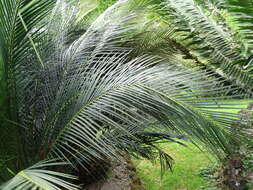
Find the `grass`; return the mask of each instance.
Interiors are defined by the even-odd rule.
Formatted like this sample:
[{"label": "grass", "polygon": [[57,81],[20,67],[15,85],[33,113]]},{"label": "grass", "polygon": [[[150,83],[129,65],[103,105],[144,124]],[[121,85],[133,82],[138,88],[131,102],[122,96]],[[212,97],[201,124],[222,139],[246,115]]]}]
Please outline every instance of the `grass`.
[{"label": "grass", "polygon": [[[192,144],[187,144],[187,148],[177,144],[163,144],[162,148],[174,158],[175,162],[173,169],[173,172],[167,171],[161,180],[159,161],[158,163],[153,164],[146,160],[134,160],[137,170],[145,188],[148,190],[197,190],[202,187],[208,185],[204,178],[199,175],[200,170],[201,168],[210,167],[214,166],[215,160],[209,153],[201,151]],[[236,113],[242,109],[246,108],[249,102],[253,102],[253,100],[234,100],[224,101],[224,104],[230,104],[228,109],[221,108],[216,111],[223,111],[232,113]],[[238,107],[241,109],[237,109]]]},{"label": "grass", "polygon": [[160,167],[159,162],[153,164],[146,160],[137,160],[134,162],[144,185],[147,190],[196,190],[202,186],[206,185],[206,181],[199,175],[200,168],[214,165],[215,162],[211,155],[205,152],[201,151],[197,148],[191,144],[187,144],[187,148],[177,144],[164,145],[163,149],[171,155],[175,159],[175,163],[173,168],[173,172],[167,171],[161,179],[160,172]]}]

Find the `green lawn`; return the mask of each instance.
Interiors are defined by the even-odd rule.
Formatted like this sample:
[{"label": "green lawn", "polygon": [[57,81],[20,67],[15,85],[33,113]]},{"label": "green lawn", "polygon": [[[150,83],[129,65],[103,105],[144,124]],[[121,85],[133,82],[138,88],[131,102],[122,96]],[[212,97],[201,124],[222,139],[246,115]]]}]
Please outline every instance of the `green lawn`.
[{"label": "green lawn", "polygon": [[[207,183],[199,174],[201,168],[215,165],[215,161],[210,154],[201,151],[197,148],[190,144],[187,144],[188,147],[184,147],[179,144],[169,144],[163,145],[163,149],[167,152],[174,158],[175,162],[173,169],[173,172],[168,171],[161,180],[160,175],[160,169],[159,162],[153,164],[146,160],[135,160],[134,162],[137,168],[140,177],[144,185],[147,190],[196,190],[207,184]],[[224,101],[224,103],[229,104],[230,109],[217,109],[217,111],[224,111],[232,113],[237,113],[241,108],[246,108],[248,103],[253,102],[252,98],[251,100],[242,100]],[[238,104],[241,104],[240,109],[235,109],[238,108]]]},{"label": "green lawn", "polygon": [[192,145],[191,144],[187,144],[188,147],[184,147],[180,145],[176,144],[168,144],[164,149],[175,159],[175,163],[173,168],[173,172],[167,171],[161,180],[160,173],[160,167],[159,162],[153,164],[148,161],[144,160],[136,160],[135,163],[141,179],[144,185],[147,190],[196,190],[202,186],[206,185],[205,180],[198,174],[201,168],[214,165],[215,162],[209,154],[201,151]]}]

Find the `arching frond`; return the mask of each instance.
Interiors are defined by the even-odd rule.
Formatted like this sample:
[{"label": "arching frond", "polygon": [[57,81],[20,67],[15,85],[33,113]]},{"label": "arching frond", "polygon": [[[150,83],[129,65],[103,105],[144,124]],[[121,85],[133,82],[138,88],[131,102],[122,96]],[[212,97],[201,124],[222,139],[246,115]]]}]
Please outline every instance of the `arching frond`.
[{"label": "arching frond", "polygon": [[240,34],[245,41],[250,46],[248,47],[251,51],[252,50],[253,38],[253,25],[252,27],[253,17],[252,13],[253,11],[253,6],[252,1],[248,0],[243,1],[235,0],[226,0],[226,7],[229,13],[229,15],[233,18],[229,21],[232,21],[234,25],[234,27]]},{"label": "arching frond", "polygon": [[168,12],[171,16],[171,22],[177,26],[179,31],[179,35],[184,35],[187,37],[179,39],[180,41],[187,40],[189,41],[188,47],[199,56],[203,58],[208,60],[208,66],[222,70],[221,74],[229,80],[235,81],[238,85],[246,88],[251,89],[252,79],[251,74],[245,71],[241,64],[238,63],[238,60],[246,60],[246,58],[241,55],[240,51],[237,47],[232,35],[228,31],[224,30],[222,26],[218,24],[218,22],[207,15],[204,11],[198,4],[191,0],[185,1],[167,1]]},{"label": "arching frond", "polygon": [[33,166],[21,171],[14,177],[10,180],[1,186],[0,187],[3,190],[24,190],[28,189],[49,190],[55,190],[66,189],[77,190],[81,188],[75,185],[70,181],[76,180],[76,177],[74,176],[58,172],[52,171],[43,168],[49,167],[56,166],[54,167],[66,165],[66,163],[62,163],[58,162],[57,163],[50,161],[41,161]]}]

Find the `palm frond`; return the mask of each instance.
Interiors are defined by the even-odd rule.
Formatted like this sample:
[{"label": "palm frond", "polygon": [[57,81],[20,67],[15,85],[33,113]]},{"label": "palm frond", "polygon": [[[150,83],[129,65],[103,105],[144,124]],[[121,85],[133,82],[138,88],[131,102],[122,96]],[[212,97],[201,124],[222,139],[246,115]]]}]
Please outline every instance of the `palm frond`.
[{"label": "palm frond", "polygon": [[[4,149],[12,152],[14,151],[12,144],[5,144],[10,143],[15,144],[17,141],[16,147],[22,146],[19,138],[16,138],[18,131],[17,127],[10,127],[15,125],[9,123],[10,121],[14,123],[18,123],[18,111],[17,94],[16,92],[18,87],[16,83],[16,68],[20,66],[20,64],[29,51],[34,51],[33,47],[30,40],[26,40],[28,34],[36,24],[37,24],[50,12],[56,1],[42,1],[12,0],[8,1],[6,0],[2,0],[0,3],[0,26],[1,24],[0,33],[0,42],[1,46],[0,50],[1,60],[1,98],[6,104],[1,104],[0,111],[2,116],[0,120],[3,121],[4,126],[1,123],[1,136],[2,134],[6,137],[9,136],[10,140],[3,141],[6,147],[9,147],[9,149]],[[1,151],[4,150],[1,146]]]},{"label": "palm frond", "polygon": [[192,52],[198,53],[196,55],[208,60],[208,66],[215,70],[218,68],[223,72],[217,72],[229,80],[235,81],[238,85],[246,88],[251,89],[252,78],[251,74],[245,71],[242,66],[238,62],[238,60],[242,60],[246,61],[246,58],[242,56],[242,55],[234,40],[233,35],[226,30],[215,20],[210,16],[208,16],[202,8],[192,0],[188,0],[186,1],[180,1],[176,2],[172,1],[167,1],[168,12],[171,16],[170,20],[177,26],[179,31],[178,34],[185,37],[181,38],[177,38],[177,40],[182,41],[189,42],[188,46]]},{"label": "palm frond", "polygon": [[[104,15],[100,16],[82,36],[69,45],[64,44],[67,32],[58,32],[51,43],[56,43],[51,51],[56,51],[53,57],[46,58],[44,70],[39,72],[33,72],[33,67],[26,65],[26,69],[35,74],[36,81],[29,76],[21,75],[25,82],[19,83],[20,87],[25,85],[20,94],[25,97],[33,89],[37,95],[26,99],[21,97],[23,107],[22,112],[22,123],[26,125],[26,129],[23,134],[26,140],[27,154],[33,157],[39,154],[41,159],[48,157],[62,158],[73,163],[74,168],[76,164],[84,165],[98,159],[108,159],[118,157],[118,150],[116,145],[109,142],[113,136],[103,135],[103,131],[108,128],[109,131],[120,130],[131,137],[137,131],[128,131],[127,125],[142,126],[144,130],[148,130],[142,122],[150,119],[164,121],[164,125],[158,125],[160,130],[165,128],[179,132],[190,136],[211,147],[216,153],[219,147],[224,151],[229,151],[225,139],[219,129],[205,121],[207,115],[199,115],[194,111],[188,111],[197,108],[187,107],[188,103],[203,95],[195,92],[212,82],[199,83],[188,88],[194,91],[191,99],[187,99],[186,105],[181,103],[177,93],[186,91],[189,80],[194,83],[198,80],[207,80],[203,75],[184,71],[174,70],[174,64],[167,67],[153,67],[162,60],[148,56],[140,57],[129,61],[130,50],[119,46],[122,39],[126,39],[125,35],[131,32],[133,28],[129,20],[133,16],[116,20],[111,12],[116,10],[112,6]],[[134,109],[150,117],[145,118]],[[38,113],[44,113],[39,118],[35,117]],[[33,141],[35,137],[42,141]],[[199,129],[204,124],[207,128]],[[40,111],[34,113],[33,108]],[[57,44],[60,39],[62,45]],[[33,103],[36,96],[36,105]],[[214,139],[206,141],[209,137]],[[30,144],[41,142],[43,144]],[[39,83],[40,89],[36,88]],[[30,84],[28,89],[26,83]],[[60,30],[65,29],[59,26]],[[37,122],[34,128],[34,121]],[[188,113],[188,119],[185,118]]]},{"label": "palm frond", "polygon": [[66,189],[77,190],[81,188],[73,184],[73,180],[76,180],[76,177],[66,174],[45,169],[45,168],[55,166],[59,166],[66,165],[66,163],[47,161],[42,161],[26,169],[21,171],[10,180],[1,186],[0,187],[3,190],[16,190],[20,189],[25,190],[31,189],[46,190],[55,190]]},{"label": "palm frond", "polygon": [[[228,136],[220,132],[220,128],[215,127],[214,123],[229,127],[236,119],[236,115],[223,119],[204,109],[214,109],[218,107],[210,98],[205,98],[203,103],[200,97],[207,93],[207,90],[198,89],[204,87],[208,89],[212,88],[213,94],[221,92],[218,87],[215,93],[212,83],[199,73],[198,78],[206,82],[199,82],[196,78],[197,74],[195,71],[192,76],[189,72],[175,71],[172,64],[169,68],[163,67],[155,67],[151,65],[158,62],[151,57],[137,58],[134,60],[126,63],[124,58],[116,57],[112,57],[108,60],[101,59],[97,66],[93,61],[92,63],[95,68],[89,67],[92,71],[92,76],[94,81],[92,86],[85,86],[84,93],[79,95],[78,100],[79,106],[72,116],[65,124],[61,124],[63,132],[58,133],[52,148],[53,155],[57,156],[61,156],[67,153],[75,158],[77,163],[81,163],[88,159],[87,152],[91,157],[108,158],[117,155],[115,145],[110,143],[113,138],[118,138],[115,133],[110,132],[105,136],[99,132],[104,130],[109,131],[120,130],[117,135],[125,134],[131,136],[140,130],[161,130],[168,129],[191,137],[209,146],[215,153],[221,146],[224,152],[229,151],[229,147],[226,143]],[[162,125],[154,126],[149,129],[142,122],[152,120],[163,121]],[[191,80],[191,85],[188,87],[185,80]],[[82,80],[85,84],[85,80],[92,81],[92,79],[87,77]],[[127,126],[136,126],[130,132]],[[189,90],[194,92],[183,93]],[[71,114],[65,114],[65,118]],[[84,152],[79,152],[81,148]],[[110,72],[103,72],[106,70]],[[137,109],[140,113],[136,112]],[[104,73],[110,73],[109,75]]]},{"label": "palm frond", "polygon": [[252,27],[253,17],[252,13],[253,11],[253,6],[252,1],[248,0],[243,1],[235,0],[226,0],[226,6],[229,14],[232,18],[231,17],[230,21],[233,22],[235,28],[240,34],[245,41],[248,45],[250,47],[248,47],[250,51],[252,50],[253,38],[253,25]]}]

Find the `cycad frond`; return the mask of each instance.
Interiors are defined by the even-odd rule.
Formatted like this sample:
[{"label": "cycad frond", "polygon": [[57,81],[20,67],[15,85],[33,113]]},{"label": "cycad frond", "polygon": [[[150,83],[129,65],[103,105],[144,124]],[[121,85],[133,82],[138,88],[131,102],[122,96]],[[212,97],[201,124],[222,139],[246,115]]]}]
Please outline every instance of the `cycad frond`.
[{"label": "cycad frond", "polygon": [[243,57],[236,44],[233,38],[233,35],[217,23],[217,21],[208,16],[202,8],[192,0],[185,1],[167,1],[168,12],[171,16],[171,22],[177,26],[179,31],[178,34],[186,37],[177,40],[183,41],[188,40],[189,42],[188,47],[199,56],[203,58],[209,60],[207,65],[217,69],[218,68],[222,70],[221,74],[229,80],[235,81],[238,85],[246,88],[251,89],[252,79],[253,79],[250,73],[245,71],[242,66],[242,65],[238,63],[238,60],[242,60],[246,61],[246,57]]},{"label": "cycad frond", "polygon": [[1,190],[22,190],[27,189],[48,190],[55,190],[66,189],[77,190],[81,188],[75,185],[71,181],[78,179],[74,176],[70,175],[45,169],[45,168],[50,167],[57,167],[62,166],[67,164],[65,163],[48,161],[44,161],[38,163],[34,165],[33,166],[21,171],[13,178],[1,186],[0,185]]},{"label": "cycad frond", "polygon": [[[0,155],[11,159],[15,164],[14,170],[20,167],[21,163],[17,160],[23,157],[22,150],[22,142],[18,134],[20,130],[18,111],[19,107],[17,97],[17,90],[19,87],[16,82],[17,69],[24,60],[27,59],[27,53],[32,50],[33,54],[36,50],[34,43],[44,35],[40,31],[41,27],[43,27],[41,20],[47,16],[54,6],[57,0],[46,1],[48,0],[34,0],[36,1],[28,0],[1,0],[0,3],[0,79],[0,110],[1,132]],[[35,35],[29,34],[32,30],[37,31]],[[38,28],[35,28],[36,24]]]},{"label": "cycad frond", "polygon": [[[32,76],[20,75],[22,79],[30,84],[29,88],[25,85],[20,92],[21,120],[26,129],[23,134],[26,140],[27,154],[33,157],[38,153],[43,160],[48,154],[54,157],[61,157],[70,162],[73,158],[77,164],[89,163],[94,159],[110,158],[118,155],[114,144],[106,143],[111,139],[103,134],[104,127],[110,131],[119,130],[131,136],[137,131],[130,132],[125,128],[129,125],[141,126],[146,129],[141,123],[148,119],[132,110],[137,110],[152,119],[164,121],[166,128],[171,127],[175,130],[193,137],[207,144],[215,151],[220,147],[225,151],[229,151],[218,129],[211,124],[205,121],[205,117],[196,113],[192,107],[186,108],[190,101],[199,101],[193,97],[203,96],[197,93],[200,88],[210,82],[194,84],[197,79],[207,80],[204,75],[195,73],[191,76],[189,72],[172,69],[173,65],[167,67],[155,66],[161,60],[148,56],[140,57],[129,61],[129,48],[123,48],[119,46],[123,38],[134,29],[129,21],[129,17],[116,20],[112,13],[118,5],[117,3],[96,20],[87,31],[87,32],[71,44],[64,45],[64,39],[68,37],[64,31],[55,34],[52,48],[53,56],[45,57],[44,68],[38,72],[32,67],[28,65],[24,66],[29,72],[34,73],[35,80]],[[194,92],[191,99],[187,99],[187,105],[180,103],[183,96],[179,96],[180,92],[184,92],[188,89]],[[38,134],[35,138],[41,138],[42,145],[34,144],[34,132]],[[25,98],[31,91],[35,92],[35,97]],[[193,86],[187,87],[186,80],[191,80]],[[202,141],[209,138],[217,138],[216,140]],[[205,123],[206,128],[198,129]],[[38,112],[41,117],[36,117]],[[65,29],[59,26],[59,30]],[[36,104],[33,103],[36,97]],[[185,115],[189,115],[187,120]],[[23,82],[18,84],[22,86]]]},{"label": "cycad frond", "polygon": [[237,0],[226,0],[226,6],[229,13],[232,18],[231,20],[233,23],[236,30],[237,31],[239,32],[242,37],[249,46],[249,50],[251,51],[253,47],[253,25],[252,27],[253,20],[253,16],[252,14],[253,10],[253,6],[252,1],[248,0],[241,1]]}]

